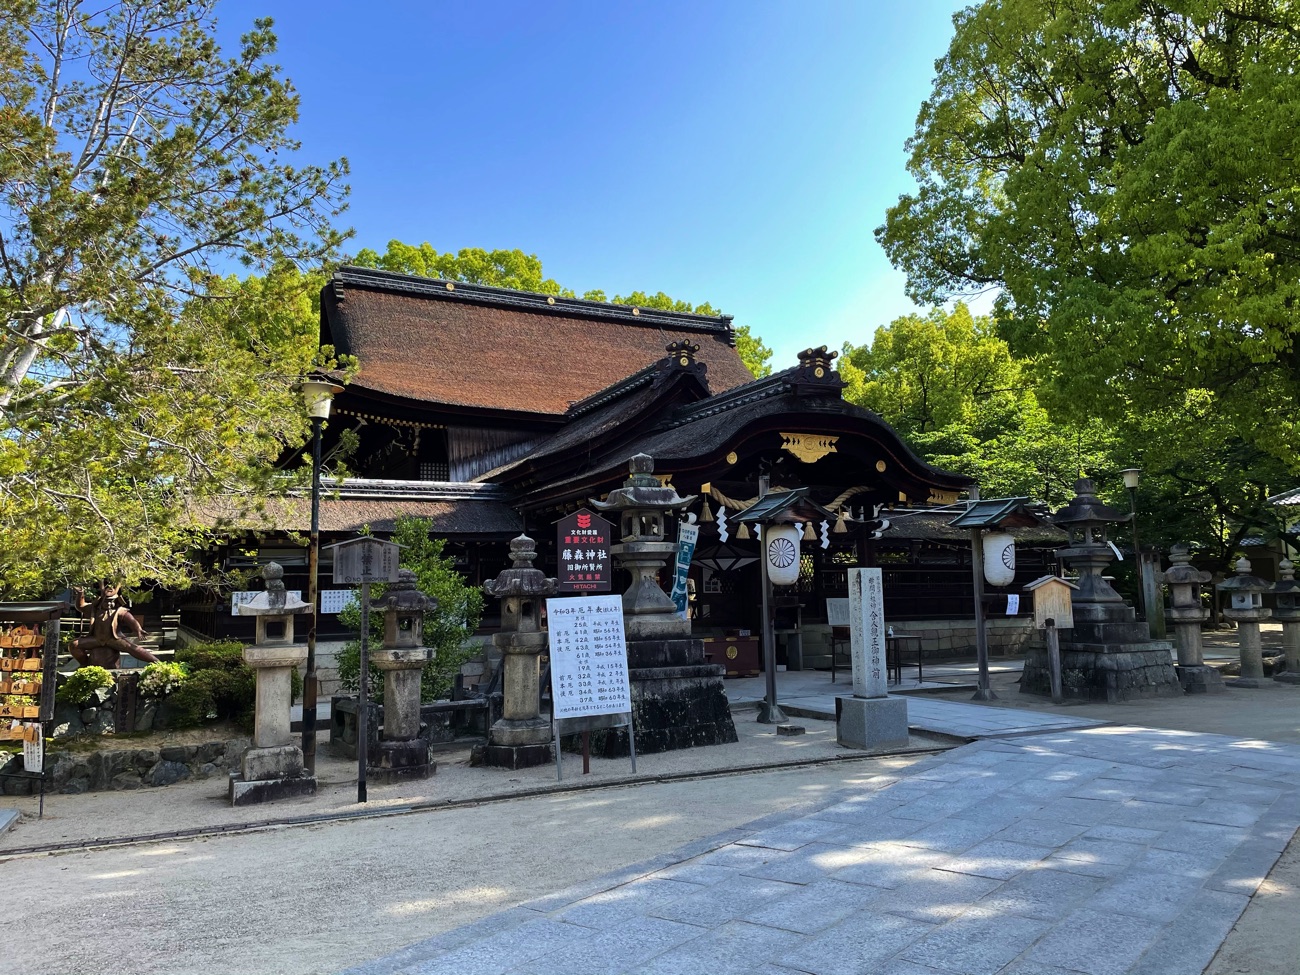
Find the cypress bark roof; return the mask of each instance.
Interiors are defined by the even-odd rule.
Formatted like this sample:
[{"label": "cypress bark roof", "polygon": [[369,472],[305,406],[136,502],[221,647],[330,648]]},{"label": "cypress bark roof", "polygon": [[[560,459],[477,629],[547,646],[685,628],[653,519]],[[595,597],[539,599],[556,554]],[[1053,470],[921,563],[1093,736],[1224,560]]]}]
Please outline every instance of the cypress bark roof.
[{"label": "cypress bark roof", "polygon": [[322,295],[322,341],[358,358],[361,370],[352,385],[425,404],[559,417],[572,406],[662,358],[669,342],[688,340],[699,344],[698,360],[707,365],[710,387],[717,393],[753,379],[736,351],[730,316],[713,317],[645,309],[435,280],[353,267],[338,269]]}]

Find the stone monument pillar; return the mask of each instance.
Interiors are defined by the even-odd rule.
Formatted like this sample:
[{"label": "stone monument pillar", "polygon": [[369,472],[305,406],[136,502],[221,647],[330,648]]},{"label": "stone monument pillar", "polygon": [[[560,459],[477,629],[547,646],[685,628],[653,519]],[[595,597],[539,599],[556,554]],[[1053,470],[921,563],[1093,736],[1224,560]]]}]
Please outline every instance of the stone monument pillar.
[{"label": "stone monument pillar", "polygon": [[557,592],[557,581],[531,565],[537,555],[535,541],[524,534],[510,541],[512,565],[483,586],[486,592],[502,601],[502,629],[493,636],[493,643],[502,654],[503,680],[503,716],[490,727],[488,744],[475,749],[474,763],[516,769],[550,763],[554,757],[550,721],[539,713],[540,655],[547,647],[548,635],[541,625],[541,614],[545,598]]},{"label": "stone monument pillar", "polygon": [[1277,597],[1273,617],[1283,623],[1283,639],[1285,650],[1285,671],[1274,674],[1274,680],[1283,683],[1300,684],[1300,584],[1295,581],[1295,565],[1288,559],[1284,559],[1278,564],[1282,579],[1272,588]]},{"label": "stone monument pillar", "polygon": [[883,609],[882,571],[878,568],[853,568],[848,571],[853,697],[837,697],[837,741],[843,747],[867,749],[905,745],[908,741],[907,703],[904,698],[888,698],[888,671],[886,657],[886,633]]},{"label": "stone monument pillar", "polygon": [[243,659],[256,672],[255,726],[253,744],[243,755],[240,770],[230,774],[229,795],[232,805],[248,805],[270,800],[316,794],[316,778],[306,773],[301,748],[290,733],[291,669],[306,664],[306,648],[294,646],[294,616],[312,609],[308,604],[286,593],[281,565],[270,561],[263,570],[266,590],[238,608],[239,615],[256,616],[255,646],[244,648]]},{"label": "stone monument pillar", "polygon": [[[726,668],[705,662],[703,641],[692,637],[690,620],[677,615],[676,605],[659,586],[656,573],[676,557],[677,543],[666,540],[665,516],[692,503],[694,497],[681,498],[673,487],[665,487],[653,473],[654,460],[640,453],[629,461],[630,476],[621,487],[610,492],[607,501],[592,500],[592,506],[603,512],[613,512],[621,527],[620,543],[609,548],[616,562],[632,574],[632,584],[622,597],[637,753],[648,753],[738,741],[722,681]],[[608,757],[628,755],[627,730],[613,728],[605,733],[603,753]]]},{"label": "stone monument pillar", "polygon": [[[1172,696],[1184,693],[1171,660],[1172,645],[1166,641],[1151,641],[1147,624],[1136,620],[1135,613],[1102,575],[1115,556],[1106,538],[1107,524],[1127,522],[1131,516],[1104,504],[1096,497],[1094,481],[1086,478],[1076,481],[1076,498],[1052,517],[1052,521],[1069,532],[1070,545],[1056,554],[1079,573],[1072,601],[1073,627],[1060,632],[1063,696],[1068,699],[1103,700],[1110,703],[1153,696]],[[1046,651],[1030,650],[1021,680],[1021,692],[1049,695],[1052,689]]]},{"label": "stone monument pillar", "polygon": [[1171,567],[1162,574],[1162,581],[1170,587],[1169,618],[1173,621],[1178,660],[1176,670],[1179,681],[1187,693],[1222,693],[1225,689],[1218,669],[1204,665],[1201,627],[1210,612],[1202,606],[1200,596],[1202,585],[1210,581],[1211,574],[1197,569],[1190,564],[1189,547],[1184,544],[1176,544],[1170,550]]},{"label": "stone monument pillar", "polygon": [[1276,688],[1278,684],[1264,676],[1259,623],[1273,614],[1262,605],[1262,594],[1273,589],[1268,581],[1251,574],[1251,563],[1244,556],[1234,565],[1237,574],[1218,584],[1217,589],[1231,595],[1231,604],[1223,609],[1223,616],[1237,623],[1241,673],[1239,678],[1231,681],[1229,686],[1247,688]]},{"label": "stone monument pillar", "polygon": [[398,582],[389,585],[379,606],[385,613],[384,644],[369,654],[369,661],[384,673],[384,703],[382,735],[376,752],[367,754],[367,779],[387,784],[407,779],[429,778],[436,773],[436,765],[431,759],[429,743],[420,734],[421,676],[432,651],[423,645],[423,614],[437,610],[437,601],[416,589],[416,573],[404,568],[398,570]]}]

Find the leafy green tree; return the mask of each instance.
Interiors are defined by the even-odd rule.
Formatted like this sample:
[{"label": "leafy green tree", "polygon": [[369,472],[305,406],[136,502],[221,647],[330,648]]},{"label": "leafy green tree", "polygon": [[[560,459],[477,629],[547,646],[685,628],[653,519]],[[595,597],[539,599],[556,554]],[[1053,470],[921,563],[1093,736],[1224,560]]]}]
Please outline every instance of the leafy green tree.
[{"label": "leafy green tree", "polygon": [[[447,697],[462,664],[477,651],[466,643],[474,634],[482,615],[484,597],[481,590],[468,584],[449,558],[443,555],[445,540],[432,537],[432,524],[427,518],[403,517],[397,520],[392,540],[401,546],[400,565],[415,572],[417,588],[438,601],[438,608],[424,618],[425,645],[435,651],[422,672],[421,689],[422,700],[429,701]],[[338,656],[340,681],[346,690],[355,691],[359,688],[360,658],[360,641],[350,641]],[[362,621],[358,595],[338,617],[345,626],[359,630]],[[370,646],[379,647],[383,637],[383,612],[372,611],[369,623]],[[371,665],[369,686],[375,700],[382,701],[383,673]],[[372,588],[372,601],[378,602],[386,588],[375,584]]]},{"label": "leafy green tree", "polygon": [[1296,341],[1300,269],[1300,187],[1294,175],[1300,140],[1294,105],[1300,104],[1300,10],[1279,0],[1184,0],[1162,5],[1139,0],[989,0],[957,13],[952,44],[939,62],[932,95],[921,107],[908,165],[919,186],[891,209],[877,235],[892,261],[906,272],[912,297],[928,303],[997,286],[999,324],[1018,354],[1035,357],[1051,399],[1115,419],[1206,395],[1237,439],[1297,469],[1296,391],[1300,370]]},{"label": "leafy green tree", "polygon": [[1014,357],[989,318],[975,318],[960,302],[951,313],[935,308],[927,316],[909,315],[877,330],[870,345],[845,345],[839,371],[847,384],[845,398],[880,413],[929,463],[975,477],[986,496],[1031,496],[1059,505],[1073,496],[1073,484],[1083,472],[1109,468],[1108,437],[1101,425],[1081,418],[1071,423],[1055,423],[1037,399],[1032,365]]},{"label": "leafy green tree", "polygon": [[[355,265],[401,273],[572,298],[577,296],[573,291],[544,276],[540,258],[517,249],[487,251],[476,248],[464,248],[454,254],[450,252],[439,253],[427,242],[416,246],[392,239],[382,255],[371,249],[363,249],[351,260]],[[614,303],[667,311],[717,316],[722,313],[707,302],[696,305],[684,300],[675,299],[661,291],[654,294],[634,290],[631,294],[614,297]],[[772,352],[745,326],[736,327],[737,350],[745,364],[756,377],[767,376],[771,372],[769,362]],[[602,289],[586,291],[581,297],[586,300],[604,302],[610,301]]]},{"label": "leafy green tree", "polygon": [[[269,59],[276,46],[269,19],[256,21],[235,57],[224,57],[213,39],[212,2],[129,0],[91,7],[74,0],[14,0],[0,24],[0,448],[0,597],[37,595],[60,583],[102,575],[182,583],[190,568],[178,552],[206,537],[191,518],[198,501],[237,485],[254,490],[268,481],[271,461],[306,437],[293,389],[296,378],[319,361],[308,284],[298,270],[333,254],[342,236],[329,226],[345,194],[345,161],[321,167],[290,165],[298,97]],[[261,273],[243,284],[214,273],[234,261]]]}]

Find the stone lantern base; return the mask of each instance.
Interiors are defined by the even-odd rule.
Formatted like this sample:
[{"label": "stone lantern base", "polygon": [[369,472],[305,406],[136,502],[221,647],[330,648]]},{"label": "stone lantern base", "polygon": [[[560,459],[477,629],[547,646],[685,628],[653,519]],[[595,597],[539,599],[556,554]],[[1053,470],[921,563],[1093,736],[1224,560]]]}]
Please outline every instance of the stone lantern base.
[{"label": "stone lantern base", "polygon": [[474,746],[471,756],[471,764],[475,766],[485,766],[515,770],[549,764],[554,761],[554,751],[553,744],[549,742],[544,744],[506,745],[490,744]]},{"label": "stone lantern base", "polygon": [[240,772],[230,772],[228,796],[233,806],[241,806],[282,799],[315,795],[318,780],[305,772],[302,752],[299,746],[291,744],[250,749],[243,755]]},{"label": "stone lantern base", "polygon": [[[1172,643],[1147,639],[1147,624],[1134,621],[1132,608],[1117,606],[1110,610],[1118,619],[1095,622],[1081,622],[1076,618],[1074,628],[1061,631],[1060,650],[1063,694],[1066,699],[1100,701],[1110,703],[1147,698],[1180,696],[1185,692],[1172,661]],[[1051,685],[1046,648],[1035,647],[1028,653],[1020,685],[1021,693],[1051,695]]]},{"label": "stone lantern base", "polygon": [[427,779],[436,774],[437,766],[433,760],[430,746],[423,738],[409,740],[380,740],[377,747],[372,744],[368,751],[367,780],[380,784],[389,784],[416,779]]},{"label": "stone lantern base", "polygon": [[[738,738],[723,685],[724,665],[705,663],[704,643],[698,638],[681,639],[629,640],[627,644],[633,720],[638,755],[711,745],[735,743]],[[593,733],[593,751],[609,758],[629,755],[627,729],[612,729]]]},{"label": "stone lantern base", "polygon": [[1212,693],[1224,693],[1227,689],[1217,668],[1203,665],[1179,665],[1175,667],[1178,679],[1185,692],[1189,694]]}]

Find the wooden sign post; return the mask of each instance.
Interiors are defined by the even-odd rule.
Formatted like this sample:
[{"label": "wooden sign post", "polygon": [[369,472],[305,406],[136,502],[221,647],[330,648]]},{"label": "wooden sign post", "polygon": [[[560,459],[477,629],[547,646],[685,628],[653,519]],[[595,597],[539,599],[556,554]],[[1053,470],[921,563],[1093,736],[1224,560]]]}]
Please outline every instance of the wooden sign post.
[{"label": "wooden sign post", "polygon": [[1071,591],[1079,589],[1076,585],[1056,576],[1048,575],[1040,578],[1026,585],[1025,589],[1033,594],[1034,601],[1035,627],[1045,630],[1052,701],[1058,704],[1063,702],[1062,674],[1058,630],[1062,628],[1072,628],[1072,610]]},{"label": "wooden sign post", "polygon": [[636,773],[636,755],[622,601],[618,594],[586,597],[546,599],[557,780],[562,780],[561,734],[582,732],[584,745],[584,774],[589,771],[589,735],[591,730],[627,726],[632,772]]},{"label": "wooden sign post", "polygon": [[371,582],[398,582],[399,555],[401,546],[369,535],[328,546],[334,557],[333,584],[338,585],[361,584],[360,656],[357,725],[358,803],[367,802],[368,720],[368,643]]}]

